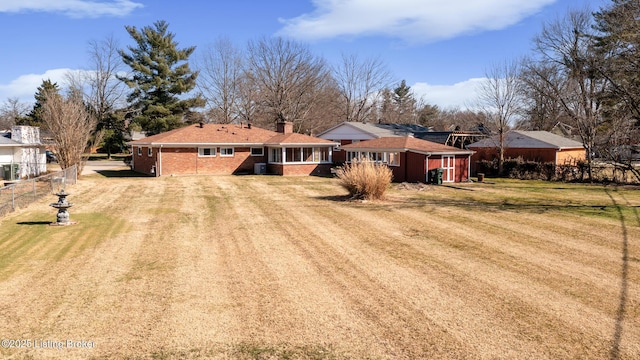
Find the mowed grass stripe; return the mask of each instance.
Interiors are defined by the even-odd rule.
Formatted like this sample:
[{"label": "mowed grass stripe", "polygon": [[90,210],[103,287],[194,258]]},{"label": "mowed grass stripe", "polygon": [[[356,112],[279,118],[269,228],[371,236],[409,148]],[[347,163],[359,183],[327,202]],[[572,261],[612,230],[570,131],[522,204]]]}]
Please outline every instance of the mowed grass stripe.
[{"label": "mowed grass stripe", "polygon": [[[373,334],[383,348],[385,353],[395,353],[399,356],[413,358],[429,356],[461,356],[469,351],[467,344],[460,339],[456,339],[443,325],[436,322],[420,308],[398,293],[398,289],[361,261],[355,263],[342,246],[348,246],[347,242],[354,241],[354,247],[358,247],[359,240],[350,238],[351,224],[349,217],[341,217],[342,221],[327,221],[322,213],[324,208],[323,203],[309,204],[307,200],[296,200],[300,193],[296,186],[279,188],[278,192],[261,190],[255,192],[269,194],[268,198],[254,199],[254,206],[268,207],[276,221],[285,232],[291,244],[295,246],[302,257],[311,263],[316,270],[332,288],[332,293],[338,293],[360,317],[365,317]],[[290,201],[278,202],[270,198],[285,196]],[[300,223],[313,224],[313,227],[297,228]],[[379,232],[371,235],[375,238],[387,235]],[[352,248],[348,252],[353,254],[356,250]]]},{"label": "mowed grass stripe", "polygon": [[[450,274],[451,278],[446,284],[460,284],[459,290],[464,293],[468,292],[478,294],[478,298],[470,299],[470,307],[474,302],[482,301],[483,306],[493,307],[493,313],[506,315],[503,326],[509,328],[518,323],[520,327],[511,332],[523,337],[540,336],[539,330],[540,324],[549,323],[556,334],[545,334],[545,340],[553,344],[553,340],[566,333],[588,336],[579,328],[567,327],[564,321],[548,313],[546,309],[532,305],[525,287],[518,290],[502,286],[510,282],[506,280],[501,286],[495,282],[505,279],[503,271],[496,268],[491,260],[478,258],[476,254],[467,252],[474,247],[461,242],[452,236],[440,240],[440,247],[448,250],[438,256],[430,255],[435,247],[421,254],[420,250],[421,246],[413,247],[403,243],[401,237],[389,240],[385,238],[375,238],[376,232],[399,223],[398,234],[402,228],[401,216],[390,222],[386,218],[392,212],[380,210],[378,216],[372,216],[367,210],[363,213],[353,216],[353,220],[357,225],[353,232],[361,234],[368,229],[373,229],[371,236],[362,236],[366,239],[375,239],[368,242],[382,251],[386,251],[398,259],[400,263],[406,264],[408,259],[415,260],[414,267],[440,265],[439,272]],[[573,353],[580,354],[586,350],[583,346],[591,346],[589,341],[579,344],[566,344],[568,353],[562,352],[555,354],[561,356]],[[424,230],[431,234],[446,233],[425,225]],[[511,281],[526,283],[527,279],[516,275]],[[490,276],[480,276],[476,274],[485,267],[489,267],[488,271],[481,271]],[[346,219],[350,213],[341,211],[339,218]],[[429,235],[429,238],[437,238],[438,235]],[[433,224],[442,222],[433,219]],[[451,227],[460,227],[460,224],[455,224]],[[521,293],[514,293],[513,290],[517,290]],[[365,213],[369,213],[368,218]]]},{"label": "mowed grass stripe", "polygon": [[246,178],[223,178],[215,182],[222,193],[223,201],[219,206],[224,216],[220,217],[216,223],[216,238],[220,251],[223,264],[225,280],[233,302],[239,307],[236,312],[242,328],[239,332],[239,338],[257,346],[261,344],[277,344],[283,342],[297,343],[300,335],[297,333],[304,318],[286,297],[286,290],[279,276],[272,268],[272,261],[287,249],[273,247],[280,237],[270,223],[262,220],[267,218],[261,209],[246,202],[248,195],[255,196],[247,186]]}]

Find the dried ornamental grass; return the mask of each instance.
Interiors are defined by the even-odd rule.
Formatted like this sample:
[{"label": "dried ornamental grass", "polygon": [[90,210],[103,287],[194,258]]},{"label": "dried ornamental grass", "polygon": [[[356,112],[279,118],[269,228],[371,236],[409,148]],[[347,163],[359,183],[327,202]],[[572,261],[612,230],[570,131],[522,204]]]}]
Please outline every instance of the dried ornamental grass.
[{"label": "dried ornamental grass", "polygon": [[393,178],[392,171],[385,165],[376,163],[369,161],[362,161],[358,162],[354,161],[350,164],[346,164],[337,171],[337,175],[340,180],[341,185],[348,190],[350,194],[353,198],[371,200],[381,199],[388,188]]}]

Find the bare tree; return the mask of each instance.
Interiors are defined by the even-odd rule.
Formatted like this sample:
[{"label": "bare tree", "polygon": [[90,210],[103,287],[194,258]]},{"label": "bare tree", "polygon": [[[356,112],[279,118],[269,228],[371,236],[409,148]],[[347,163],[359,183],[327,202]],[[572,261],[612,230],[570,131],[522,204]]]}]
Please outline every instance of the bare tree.
[{"label": "bare tree", "polygon": [[306,128],[305,124],[312,109],[318,102],[322,88],[326,85],[330,77],[324,60],[311,54],[310,50],[300,43],[280,38],[265,38],[250,42],[248,46],[248,65],[247,69],[254,84],[259,91],[259,96],[256,100],[273,122],[290,121],[294,123],[294,129],[298,132]]},{"label": "bare tree", "polygon": [[67,97],[48,91],[45,95],[45,101],[43,107],[43,117],[44,127],[50,131],[56,146],[57,158],[62,170],[77,164],[77,170],[79,176],[86,160],[85,154],[97,123],[95,116],[89,113],[86,106],[79,95],[75,92],[70,93]]},{"label": "bare tree", "polygon": [[607,80],[599,76],[596,69],[601,60],[593,48],[593,21],[590,13],[587,9],[579,11],[571,11],[563,18],[547,24],[543,28],[542,32],[535,39],[536,51],[538,55],[537,61],[531,61],[525,64],[527,73],[539,80],[540,86],[534,88],[542,95],[554,99],[560,103],[567,117],[572,120],[578,132],[587,151],[588,177],[592,179],[592,162],[598,128],[602,121],[602,109],[600,101],[607,86]]},{"label": "bare tree", "polygon": [[389,86],[391,82],[390,74],[380,59],[374,58],[360,60],[357,55],[343,55],[341,63],[333,68],[333,76],[340,94],[342,113],[341,118],[345,121],[353,121],[358,122],[373,121],[377,120],[375,112],[378,101],[382,94],[382,90]]},{"label": "bare tree", "polygon": [[88,80],[89,86],[88,101],[96,115],[97,119],[99,123],[108,123],[109,118],[120,105],[124,106],[125,89],[122,82],[116,78],[117,73],[123,70],[122,58],[118,52],[119,46],[117,40],[110,36],[101,41],[89,41],[89,52],[91,69],[88,73]]},{"label": "bare tree", "polygon": [[240,116],[238,108],[239,104],[241,79],[243,72],[243,62],[242,53],[234,47],[230,40],[226,38],[219,38],[216,42],[209,46],[200,56],[197,61],[197,66],[199,69],[200,75],[197,80],[197,87],[202,93],[207,103],[207,110],[215,123],[232,123]]},{"label": "bare tree", "polygon": [[20,119],[25,116],[29,111],[29,105],[25,103],[20,102],[18,98],[8,98],[0,107],[0,130],[5,129],[10,129]]},{"label": "bare tree", "polygon": [[561,102],[557,97],[548,95],[553,93],[553,88],[559,88],[564,81],[564,75],[559,70],[557,66],[547,66],[544,64],[538,64],[529,59],[524,59],[521,74],[521,78],[523,82],[523,93],[526,103],[526,107],[524,116],[519,126],[528,130],[537,130],[550,131],[555,127],[571,126],[572,120],[568,118]]},{"label": "bare tree", "polygon": [[97,121],[97,130],[104,135],[105,142],[104,147],[110,157],[112,148],[123,148],[125,144],[125,130],[124,116],[117,112],[126,107],[125,96],[126,88],[122,82],[116,78],[117,74],[123,70],[122,58],[118,52],[118,42],[112,35],[100,41],[93,40],[88,43],[89,69],[82,71],[73,71],[65,74],[65,79],[71,92],[80,93]]},{"label": "bare tree", "polygon": [[510,130],[522,113],[524,103],[522,97],[522,84],[519,78],[519,70],[518,63],[514,61],[510,62],[507,61],[501,64],[495,65],[487,70],[485,75],[485,79],[480,85],[478,91],[478,107],[488,121],[488,125],[497,133],[496,146],[498,153],[498,170],[501,175],[503,171],[504,156],[507,147],[506,138],[507,132]]}]

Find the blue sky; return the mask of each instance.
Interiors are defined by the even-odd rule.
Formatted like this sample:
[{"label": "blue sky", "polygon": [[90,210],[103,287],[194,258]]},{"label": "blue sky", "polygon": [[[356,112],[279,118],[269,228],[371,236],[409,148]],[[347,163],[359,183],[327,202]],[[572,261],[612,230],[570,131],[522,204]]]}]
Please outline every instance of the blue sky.
[{"label": "blue sky", "polygon": [[132,43],[124,27],[130,25],[140,28],[165,19],[181,46],[197,46],[195,56],[219,37],[227,37],[239,47],[244,47],[247,41],[265,36],[282,36],[306,43],[314,54],[324,57],[331,64],[337,64],[343,54],[356,54],[361,58],[377,57],[384,63],[396,81],[404,80],[429,103],[445,108],[463,108],[475,100],[474,88],[489,67],[502,61],[515,59],[530,52],[533,37],[540,31],[543,23],[564,15],[568,10],[590,6],[594,11],[611,0],[293,0],[176,1],[156,0],[0,0],[0,104],[10,97],[31,103],[37,87],[48,78],[64,86],[64,73],[69,70],[86,69],[88,65],[88,42],[113,35],[123,47]]}]

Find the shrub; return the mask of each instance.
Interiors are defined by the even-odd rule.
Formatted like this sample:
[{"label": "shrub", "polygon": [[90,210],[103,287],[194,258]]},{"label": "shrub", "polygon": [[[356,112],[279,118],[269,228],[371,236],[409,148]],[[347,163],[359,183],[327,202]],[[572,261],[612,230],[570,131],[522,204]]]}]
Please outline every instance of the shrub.
[{"label": "shrub", "polygon": [[393,178],[391,170],[385,165],[379,164],[369,161],[364,161],[358,162],[354,161],[350,164],[346,164],[337,170],[337,175],[340,180],[341,185],[350,192],[351,198],[372,200],[381,199],[388,188]]}]

